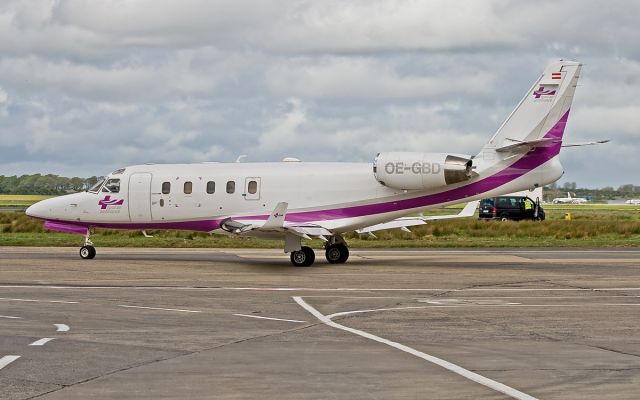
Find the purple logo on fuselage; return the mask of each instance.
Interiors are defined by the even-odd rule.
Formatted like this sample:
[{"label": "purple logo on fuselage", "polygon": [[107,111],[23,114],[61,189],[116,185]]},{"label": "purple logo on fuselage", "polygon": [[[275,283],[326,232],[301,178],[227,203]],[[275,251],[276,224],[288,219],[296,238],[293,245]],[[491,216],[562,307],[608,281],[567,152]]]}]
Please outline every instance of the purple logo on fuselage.
[{"label": "purple logo on fuselage", "polygon": [[106,195],[103,199],[99,200],[98,204],[100,205],[103,210],[107,208],[109,206],[119,206],[123,205],[124,201],[124,199],[112,199],[111,200],[110,195]]},{"label": "purple logo on fuselage", "polygon": [[550,89],[546,90],[545,91],[544,86],[541,85],[538,89],[533,92],[533,94],[536,99],[540,99],[542,95],[543,96],[552,96],[556,94],[556,90],[554,89]]}]

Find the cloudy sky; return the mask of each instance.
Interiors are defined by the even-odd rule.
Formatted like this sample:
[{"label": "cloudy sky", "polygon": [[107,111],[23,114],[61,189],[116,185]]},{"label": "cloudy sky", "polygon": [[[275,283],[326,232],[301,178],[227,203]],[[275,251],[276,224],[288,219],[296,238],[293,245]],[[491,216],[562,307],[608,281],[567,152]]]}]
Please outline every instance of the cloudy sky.
[{"label": "cloudy sky", "polygon": [[606,146],[564,150],[562,160],[567,172],[560,182],[573,181],[588,187],[640,183],[640,23],[640,1],[431,1],[312,1],[83,0],[5,1],[0,2],[0,176],[37,172],[84,176],[101,175],[121,166],[149,162],[234,161],[239,154],[248,154],[247,161],[274,161],[290,155],[309,161],[371,161],[378,151],[448,151],[473,154],[487,141],[551,59],[565,57],[585,63],[565,138],[572,143],[609,137],[614,141]]}]

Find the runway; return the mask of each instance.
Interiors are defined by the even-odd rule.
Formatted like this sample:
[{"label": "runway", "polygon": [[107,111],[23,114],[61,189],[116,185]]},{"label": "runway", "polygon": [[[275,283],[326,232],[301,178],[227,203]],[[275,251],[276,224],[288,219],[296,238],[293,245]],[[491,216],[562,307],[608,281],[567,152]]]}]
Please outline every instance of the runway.
[{"label": "runway", "polygon": [[346,265],[329,265],[319,250],[314,267],[294,268],[281,251],[248,249],[99,249],[95,260],[80,260],[76,248],[0,248],[0,386],[2,399],[177,399],[511,399],[637,399],[640,381],[640,250],[475,249],[471,250],[354,250]]}]

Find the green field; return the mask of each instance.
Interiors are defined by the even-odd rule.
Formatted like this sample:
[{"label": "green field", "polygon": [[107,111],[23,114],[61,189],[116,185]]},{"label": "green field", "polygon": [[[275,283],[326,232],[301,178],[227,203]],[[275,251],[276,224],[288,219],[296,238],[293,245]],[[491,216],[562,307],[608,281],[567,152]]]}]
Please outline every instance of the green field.
[{"label": "green field", "polygon": [[[547,220],[542,222],[525,221],[517,222],[484,221],[474,217],[462,219],[434,221],[422,226],[411,228],[412,234],[396,230],[376,232],[377,239],[352,233],[346,235],[349,245],[354,248],[447,247],[640,247],[640,207],[634,206],[593,206],[571,205],[567,206],[546,206]],[[91,238],[98,247],[241,247],[282,248],[282,242],[262,240],[251,238],[231,238],[220,235],[175,231],[148,232],[155,236],[147,239],[138,231],[98,230]],[[22,213],[0,212],[0,246],[81,246],[82,236],[53,232],[44,232],[40,221],[31,219]],[[452,214],[451,209],[434,210],[433,214]],[[323,244],[319,241],[310,243],[318,249]],[[572,213],[572,220],[564,219],[566,212]]]},{"label": "green field", "polygon": [[16,207],[29,206],[39,201],[52,197],[47,195],[10,195],[0,194],[0,207]]}]

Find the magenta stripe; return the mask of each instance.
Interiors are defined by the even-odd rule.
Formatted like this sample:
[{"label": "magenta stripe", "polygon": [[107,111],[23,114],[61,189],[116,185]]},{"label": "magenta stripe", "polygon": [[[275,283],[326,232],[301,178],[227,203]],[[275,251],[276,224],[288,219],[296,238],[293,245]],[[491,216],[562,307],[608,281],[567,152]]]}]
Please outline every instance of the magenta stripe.
[{"label": "magenta stripe", "polygon": [[52,230],[61,232],[79,234],[83,234],[83,235],[87,233],[87,227],[78,225],[60,222],[48,220],[44,222],[43,228],[47,230]]}]

